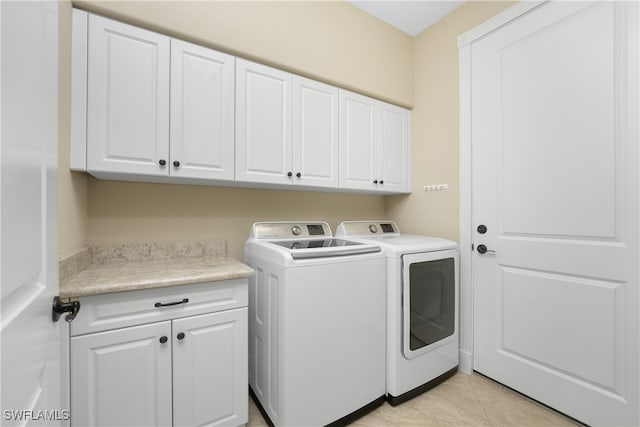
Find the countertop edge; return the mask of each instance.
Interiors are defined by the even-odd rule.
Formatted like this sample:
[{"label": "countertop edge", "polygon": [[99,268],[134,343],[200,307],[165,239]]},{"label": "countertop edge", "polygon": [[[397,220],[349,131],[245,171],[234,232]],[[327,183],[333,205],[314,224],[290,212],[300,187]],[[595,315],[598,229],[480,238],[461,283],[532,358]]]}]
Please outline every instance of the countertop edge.
[{"label": "countertop edge", "polygon": [[[178,273],[166,274],[166,277],[158,277],[158,273],[155,269],[145,272],[145,265],[155,266],[151,263],[138,262],[118,263],[110,265],[91,266],[73,279],[59,288],[59,297],[65,299],[86,297],[107,294],[140,290],[147,290],[187,285],[249,278],[255,274],[254,270],[248,266],[228,256],[222,257],[204,257],[200,259],[208,265],[193,267],[194,273],[190,272],[188,267],[181,267]],[[176,258],[171,260],[164,260],[163,263],[181,266],[181,263],[193,263],[196,258]],[[111,279],[110,277],[97,279],[91,277],[92,273],[102,270],[99,274],[109,274],[109,269],[115,269],[112,274],[117,277]],[[127,279],[126,268],[135,269],[134,279]],[[124,277],[118,278],[115,270]]]}]

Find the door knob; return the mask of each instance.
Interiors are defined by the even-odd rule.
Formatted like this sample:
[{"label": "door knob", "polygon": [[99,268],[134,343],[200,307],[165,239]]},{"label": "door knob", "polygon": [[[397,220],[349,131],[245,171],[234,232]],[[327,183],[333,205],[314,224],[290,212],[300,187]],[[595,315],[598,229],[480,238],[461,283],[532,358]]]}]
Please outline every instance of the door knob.
[{"label": "door knob", "polygon": [[478,244],[477,250],[480,254],[484,254],[489,252],[491,253],[495,253],[495,250],[489,250],[484,244],[480,244],[479,246]]},{"label": "door knob", "polygon": [[53,300],[52,313],[52,318],[53,322],[57,322],[63,313],[70,313],[65,316],[65,322],[70,322],[74,320],[78,313],[81,305],[79,301],[62,302],[59,296],[55,296]]},{"label": "door knob", "polygon": [[177,168],[178,167],[180,166],[180,162],[176,160],[176,161],[173,162],[173,166]]}]

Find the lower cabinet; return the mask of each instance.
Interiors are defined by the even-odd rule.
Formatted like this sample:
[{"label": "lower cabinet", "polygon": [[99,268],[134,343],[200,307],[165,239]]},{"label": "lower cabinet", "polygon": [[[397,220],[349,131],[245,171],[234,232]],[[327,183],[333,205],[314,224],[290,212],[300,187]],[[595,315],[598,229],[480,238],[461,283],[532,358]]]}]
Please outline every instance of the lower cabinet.
[{"label": "lower cabinet", "polygon": [[[71,375],[71,424],[75,426],[238,426],[248,422],[248,358],[247,307],[178,318],[70,337]],[[83,305],[82,310],[93,309]]]},{"label": "lower cabinet", "polygon": [[175,426],[228,425],[240,425],[248,422],[248,338],[247,331],[248,325],[247,308],[186,318],[173,321],[173,421]]}]

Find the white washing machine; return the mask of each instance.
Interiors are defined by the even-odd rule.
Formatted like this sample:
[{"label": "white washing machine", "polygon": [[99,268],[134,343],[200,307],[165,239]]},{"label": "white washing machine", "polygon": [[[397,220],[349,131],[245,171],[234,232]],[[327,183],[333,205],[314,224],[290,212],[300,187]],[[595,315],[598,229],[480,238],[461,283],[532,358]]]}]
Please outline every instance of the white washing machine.
[{"label": "white washing machine", "polygon": [[318,426],[334,423],[345,424],[383,403],[385,396],[385,295],[386,259],[378,245],[333,238],[328,224],[320,222],[271,222],[253,224],[251,236],[245,245],[244,259],[257,273],[249,281],[249,382],[253,396],[261,410],[275,426]]},{"label": "white washing machine", "polygon": [[387,256],[387,338],[386,387],[387,399],[393,406],[403,402],[439,384],[457,371],[459,346],[458,336],[459,322],[458,310],[459,292],[457,243],[443,239],[417,235],[400,234],[397,224],[390,221],[348,221],[340,224],[336,232],[337,237],[380,245]]}]

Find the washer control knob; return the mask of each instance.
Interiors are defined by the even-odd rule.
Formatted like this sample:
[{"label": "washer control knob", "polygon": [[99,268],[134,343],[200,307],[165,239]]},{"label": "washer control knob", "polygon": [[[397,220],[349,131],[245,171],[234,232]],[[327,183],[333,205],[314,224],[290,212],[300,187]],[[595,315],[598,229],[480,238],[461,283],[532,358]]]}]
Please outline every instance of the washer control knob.
[{"label": "washer control knob", "polygon": [[373,224],[369,225],[369,231],[374,234],[378,232],[378,228],[377,225]]},{"label": "washer control knob", "polygon": [[291,231],[294,236],[298,236],[302,233],[302,229],[298,226],[293,226],[291,230]]}]

